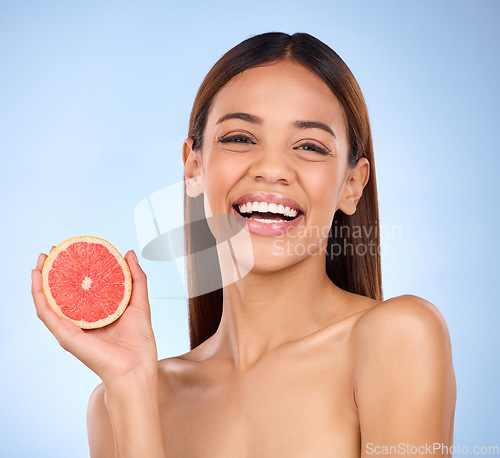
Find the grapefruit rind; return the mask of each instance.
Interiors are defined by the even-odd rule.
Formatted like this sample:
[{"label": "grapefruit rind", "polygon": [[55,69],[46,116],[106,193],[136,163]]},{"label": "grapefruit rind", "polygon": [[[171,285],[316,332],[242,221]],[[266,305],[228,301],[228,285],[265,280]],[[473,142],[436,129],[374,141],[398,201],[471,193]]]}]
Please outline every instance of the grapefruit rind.
[{"label": "grapefruit rind", "polygon": [[[130,300],[132,287],[132,279],[129,267],[126,261],[117,249],[110,243],[104,239],[92,236],[77,236],[66,240],[54,248],[49,254],[44,263],[42,270],[42,283],[43,291],[49,305],[59,317],[69,320],[73,322],[83,329],[93,329],[106,326],[117,320],[124,312]],[[52,295],[49,285],[48,278],[53,263],[59,254],[69,246],[76,242],[80,242],[95,243],[103,245],[112,253],[116,260],[122,268],[125,279],[124,284],[124,296],[114,313],[104,318],[94,322],[90,322],[83,320],[75,320],[70,318],[63,314]]]}]

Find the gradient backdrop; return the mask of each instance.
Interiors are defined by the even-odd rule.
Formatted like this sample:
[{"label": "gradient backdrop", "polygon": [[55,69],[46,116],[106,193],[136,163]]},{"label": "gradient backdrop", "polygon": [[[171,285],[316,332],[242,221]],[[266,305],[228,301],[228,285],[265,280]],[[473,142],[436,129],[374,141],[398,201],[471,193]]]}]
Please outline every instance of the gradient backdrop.
[{"label": "gradient backdrop", "polygon": [[[413,293],[434,303],[445,317],[451,334],[458,390],[455,424],[455,445],[499,445],[499,360],[498,239],[498,158],[500,18],[500,1],[295,1],[144,1],[30,2],[0,2],[0,90],[1,282],[3,294],[0,307],[0,457],[87,457],[86,412],[88,398],[100,379],[61,347],[36,317],[30,293],[30,274],[39,253],[74,235],[96,235],[111,241],[122,253],[138,247],[133,218],[134,207],[143,197],[182,179],[181,144],[187,132],[189,114],[196,91],[207,71],[224,52],[249,36],[266,31],[305,32],[313,34],[336,50],[356,75],[367,101],[373,128],[382,226],[384,297]],[[161,298],[182,295],[182,285],[174,263],[148,261],[139,257],[148,276],[153,322],[161,359],[189,350],[186,301]]]}]

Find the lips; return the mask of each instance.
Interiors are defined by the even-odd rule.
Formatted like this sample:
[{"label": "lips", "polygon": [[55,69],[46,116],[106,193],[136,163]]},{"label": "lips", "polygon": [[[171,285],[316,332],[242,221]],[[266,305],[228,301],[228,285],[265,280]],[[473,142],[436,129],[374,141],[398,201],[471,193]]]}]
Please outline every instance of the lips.
[{"label": "lips", "polygon": [[251,193],[248,193],[240,197],[234,202],[233,207],[243,203],[250,202],[264,202],[280,204],[297,210],[303,214],[304,212],[301,206],[294,200],[287,196],[281,194],[277,194],[264,192],[255,192]]},{"label": "lips", "polygon": [[[304,214],[302,208],[296,201],[285,195],[263,192],[252,192],[244,195],[238,198],[233,205],[233,212],[237,217],[237,221],[240,225],[251,233],[263,236],[280,236],[292,230],[303,220]],[[263,202],[274,205],[274,209],[253,210],[250,212],[253,216],[245,216],[241,214],[238,206],[252,202],[255,206],[257,202]],[[286,216],[282,214],[284,208],[284,214],[291,209],[296,210],[296,216]],[[276,208],[278,211],[276,215]],[[243,210],[244,212],[249,210]]]},{"label": "lips", "polygon": [[244,217],[241,215],[233,208],[233,214],[235,215],[237,223],[244,229],[253,234],[263,236],[280,236],[287,233],[295,228],[302,220],[304,216],[303,212],[299,213],[297,217],[290,221],[270,222],[265,222]]}]

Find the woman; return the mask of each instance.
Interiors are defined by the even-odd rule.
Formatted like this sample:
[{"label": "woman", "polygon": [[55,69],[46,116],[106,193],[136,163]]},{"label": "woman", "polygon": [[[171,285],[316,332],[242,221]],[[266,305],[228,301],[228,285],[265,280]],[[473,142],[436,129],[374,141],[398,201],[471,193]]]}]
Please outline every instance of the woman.
[{"label": "woman", "polygon": [[[103,381],[91,396],[87,417],[91,456],[160,457],[355,457],[381,454],[446,456],[453,441],[453,421],[456,393],[449,336],[445,322],[435,306],[421,298],[409,295],[382,300],[377,200],[373,150],[367,110],[359,87],[343,60],[326,45],[308,34],[267,33],[247,39],[222,57],[205,78],[196,97],[183,150],[186,187],[185,209],[187,253],[193,255],[200,251],[207,235],[216,238],[222,288],[199,295],[192,292],[212,274],[199,262],[188,263],[191,352],[158,362],[148,306],[146,279],[132,250],[126,254],[134,284],[130,305],[120,320],[105,328],[85,332],[50,311],[42,294],[40,272],[45,256],[41,254],[33,274],[33,294],[39,316],[63,346],[98,374]],[[244,234],[250,242],[250,252],[236,242],[233,251],[223,249],[221,233]],[[188,224],[201,208],[207,218],[204,224]]]}]

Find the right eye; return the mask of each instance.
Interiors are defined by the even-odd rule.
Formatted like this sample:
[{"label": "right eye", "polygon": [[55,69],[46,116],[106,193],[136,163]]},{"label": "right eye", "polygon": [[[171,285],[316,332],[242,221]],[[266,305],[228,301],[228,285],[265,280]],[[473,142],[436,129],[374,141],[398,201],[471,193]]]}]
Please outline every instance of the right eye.
[{"label": "right eye", "polygon": [[217,140],[221,143],[231,143],[246,144],[250,143],[251,144],[255,144],[254,140],[248,136],[240,134],[235,134],[237,135],[231,135],[220,138],[221,137],[217,137]]}]

